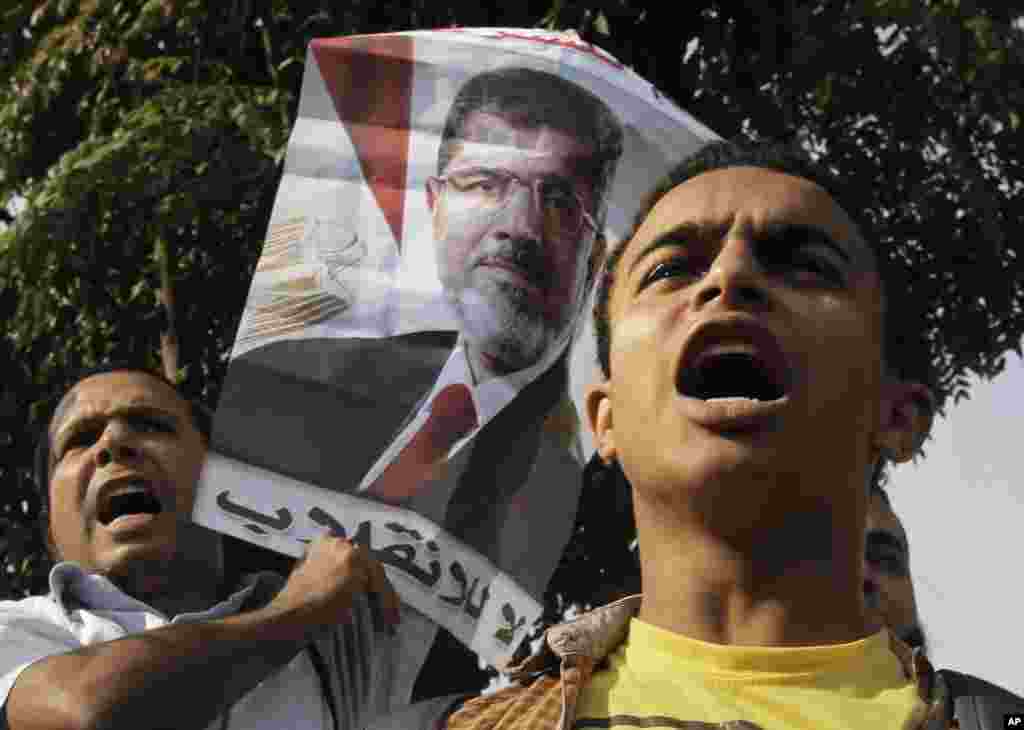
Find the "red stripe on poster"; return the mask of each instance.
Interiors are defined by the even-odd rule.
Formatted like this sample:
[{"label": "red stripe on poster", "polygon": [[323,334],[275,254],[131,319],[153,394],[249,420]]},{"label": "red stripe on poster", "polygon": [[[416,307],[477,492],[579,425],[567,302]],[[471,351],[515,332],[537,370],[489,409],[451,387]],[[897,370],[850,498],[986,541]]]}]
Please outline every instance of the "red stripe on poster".
[{"label": "red stripe on poster", "polygon": [[313,40],[311,48],[339,118],[345,126],[356,150],[365,177],[395,237],[400,252],[402,245],[402,230],[408,157],[409,124],[413,74],[413,38],[399,34]]}]

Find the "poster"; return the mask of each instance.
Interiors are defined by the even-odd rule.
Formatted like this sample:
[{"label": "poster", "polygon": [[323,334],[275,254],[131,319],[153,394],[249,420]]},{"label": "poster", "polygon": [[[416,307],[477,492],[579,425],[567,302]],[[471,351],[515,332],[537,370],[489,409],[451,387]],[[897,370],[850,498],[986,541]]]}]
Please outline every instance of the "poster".
[{"label": "poster", "polygon": [[296,557],[317,534],[330,527],[358,540],[384,564],[407,609],[399,695],[408,690],[439,625],[493,666],[505,664],[541,613],[541,598],[573,528],[583,460],[578,412],[570,396],[570,364],[602,251],[627,235],[641,198],[670,166],[716,136],[609,55],[569,33],[504,29],[451,29],[316,40],[309,47],[300,105],[269,227],[233,347],[193,516],[199,523]]}]

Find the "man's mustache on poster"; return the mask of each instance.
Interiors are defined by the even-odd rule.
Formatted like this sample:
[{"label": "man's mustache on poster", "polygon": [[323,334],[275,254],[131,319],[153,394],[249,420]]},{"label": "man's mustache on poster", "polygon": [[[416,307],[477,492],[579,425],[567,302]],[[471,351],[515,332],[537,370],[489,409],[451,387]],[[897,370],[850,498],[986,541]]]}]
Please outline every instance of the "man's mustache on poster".
[{"label": "man's mustache on poster", "polygon": [[545,298],[553,287],[553,265],[546,254],[542,243],[524,238],[509,238],[505,240],[498,240],[491,238],[475,254],[470,264],[470,270],[481,266],[508,269],[521,276]]}]

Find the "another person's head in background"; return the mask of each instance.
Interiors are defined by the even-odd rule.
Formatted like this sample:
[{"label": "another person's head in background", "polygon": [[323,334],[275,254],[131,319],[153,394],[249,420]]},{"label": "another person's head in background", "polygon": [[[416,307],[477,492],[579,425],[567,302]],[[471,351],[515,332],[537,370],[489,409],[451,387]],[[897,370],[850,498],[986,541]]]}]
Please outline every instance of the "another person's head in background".
[{"label": "another person's head in background", "polygon": [[190,515],[210,433],[210,416],[202,407],[187,400],[162,375],[133,364],[116,364],[95,369],[78,378],[62,397],[36,449],[36,477],[44,507],[46,539],[53,560],[76,562],[88,571],[107,576],[129,594],[152,603],[167,591],[182,592],[182,581],[196,590],[217,590],[223,574],[222,546],[218,535],[191,523]]},{"label": "another person's head in background", "polygon": [[477,380],[531,366],[568,338],[591,283],[594,260],[601,254],[605,202],[622,149],[622,128],[604,102],[583,88],[556,75],[526,68],[508,68],[482,73],[469,79],[460,89],[446,119],[439,152],[438,175],[427,180],[427,200],[432,213],[439,277],[457,317]]},{"label": "another person's head in background", "polygon": [[882,486],[873,481],[871,490],[866,527],[866,542],[864,564],[864,591],[868,605],[880,612],[886,624],[894,634],[912,647],[926,647],[926,639],[919,619],[910,567],[909,545],[905,529],[893,509],[888,495]]}]

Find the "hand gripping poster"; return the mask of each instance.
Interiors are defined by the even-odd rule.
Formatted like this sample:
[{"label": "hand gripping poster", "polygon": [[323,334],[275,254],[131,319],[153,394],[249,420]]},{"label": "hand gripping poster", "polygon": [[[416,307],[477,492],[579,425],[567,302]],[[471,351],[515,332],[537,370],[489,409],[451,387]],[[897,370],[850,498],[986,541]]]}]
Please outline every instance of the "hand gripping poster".
[{"label": "hand gripping poster", "polygon": [[398,696],[409,688],[439,625],[493,666],[505,663],[541,614],[541,599],[573,527],[582,469],[579,419],[569,391],[569,362],[602,253],[628,234],[638,203],[669,166],[716,136],[612,57],[571,34],[505,29],[452,29],[315,40],[308,51],[300,104],[273,212],[231,355],[193,517],[204,525],[296,557],[326,528],[351,537],[381,561],[406,607]]}]

